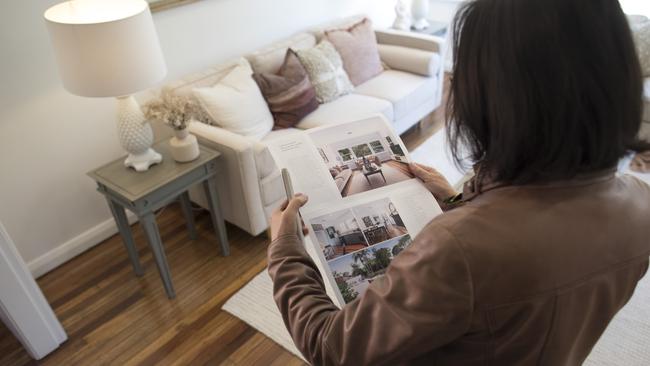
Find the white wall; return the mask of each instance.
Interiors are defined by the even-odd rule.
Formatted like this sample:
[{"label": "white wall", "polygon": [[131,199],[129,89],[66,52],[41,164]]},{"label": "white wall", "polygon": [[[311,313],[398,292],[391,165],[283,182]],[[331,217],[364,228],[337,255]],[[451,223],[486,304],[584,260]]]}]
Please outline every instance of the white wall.
[{"label": "white wall", "polygon": [[451,22],[456,13],[458,7],[462,4],[463,0],[431,0],[430,5],[429,18],[436,21],[445,22]]},{"label": "white wall", "polygon": [[[115,230],[103,197],[95,192],[93,183],[84,173],[123,154],[116,138],[114,100],[83,98],[68,94],[60,84],[42,14],[58,0],[3,0],[0,4],[0,199],[0,219],[6,226],[21,254],[35,275],[39,275],[111,235]],[[168,80],[222,61],[314,25],[361,12],[369,14],[378,26],[387,26],[392,22],[394,0],[203,0],[195,3],[153,14],[169,70]]]},{"label": "white wall", "polygon": [[650,17],[650,1],[646,0],[619,0],[620,3],[624,11],[629,14],[637,14],[644,15]]}]

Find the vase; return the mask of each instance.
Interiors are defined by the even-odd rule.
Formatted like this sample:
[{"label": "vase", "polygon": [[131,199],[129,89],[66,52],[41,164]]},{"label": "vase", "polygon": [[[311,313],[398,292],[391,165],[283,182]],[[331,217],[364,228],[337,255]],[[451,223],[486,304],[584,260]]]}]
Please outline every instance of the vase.
[{"label": "vase", "polygon": [[429,23],[427,19],[429,15],[429,0],[412,0],[412,13],[414,21],[413,26],[416,30],[423,30],[429,27]]},{"label": "vase", "polygon": [[190,134],[187,128],[180,130],[174,130],[174,137],[171,138],[170,143],[170,151],[174,160],[181,163],[192,161],[199,157],[200,153],[197,139],[194,135]]}]

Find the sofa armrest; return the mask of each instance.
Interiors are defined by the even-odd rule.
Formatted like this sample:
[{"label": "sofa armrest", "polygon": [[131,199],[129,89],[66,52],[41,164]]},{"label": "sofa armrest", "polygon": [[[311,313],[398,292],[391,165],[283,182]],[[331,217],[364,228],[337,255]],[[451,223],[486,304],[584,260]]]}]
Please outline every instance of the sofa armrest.
[{"label": "sofa armrest", "polygon": [[[197,137],[201,143],[220,152],[221,172],[216,176],[223,213],[226,220],[255,235],[266,230],[267,222],[263,207],[260,189],[260,184],[255,157],[255,140],[233,133],[222,128],[201,123],[192,123],[188,129]],[[204,197],[197,191],[193,191],[192,198],[198,203],[204,206]]]},{"label": "sofa armrest", "polygon": [[404,71],[425,76],[435,76],[441,66],[441,56],[437,53],[400,46],[379,44],[378,48],[381,60],[389,67],[393,69]]},{"label": "sofa armrest", "polygon": [[255,141],[246,137],[232,132],[217,126],[204,124],[205,123],[195,122],[190,124],[189,131],[209,145],[220,145],[214,147],[219,149],[219,147],[224,146],[235,151],[244,152],[249,149],[253,148]]},{"label": "sofa armrest", "polygon": [[374,30],[378,44],[399,46],[411,48],[440,54],[444,54],[446,40],[441,37],[391,29]]}]

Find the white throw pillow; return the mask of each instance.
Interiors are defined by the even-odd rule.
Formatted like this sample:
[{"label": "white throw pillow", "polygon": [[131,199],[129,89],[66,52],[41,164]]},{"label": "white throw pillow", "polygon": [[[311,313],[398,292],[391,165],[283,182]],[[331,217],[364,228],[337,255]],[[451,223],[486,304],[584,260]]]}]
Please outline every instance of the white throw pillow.
[{"label": "white throw pillow", "polygon": [[251,76],[251,69],[243,66],[237,66],[214,86],[193,89],[193,94],[217,125],[232,132],[259,140],[268,134],[273,129],[273,117],[264,99],[258,86]]}]

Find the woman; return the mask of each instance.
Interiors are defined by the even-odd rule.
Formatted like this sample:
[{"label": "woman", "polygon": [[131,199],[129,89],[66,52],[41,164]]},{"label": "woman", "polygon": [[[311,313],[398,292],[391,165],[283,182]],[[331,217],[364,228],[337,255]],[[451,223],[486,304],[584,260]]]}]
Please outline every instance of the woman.
[{"label": "woman", "polygon": [[634,178],[615,176],[617,162],[635,141],[642,114],[641,74],[627,22],[617,0],[475,0],[462,8],[454,24],[455,64],[450,96],[448,132],[455,146],[467,147],[475,163],[476,177],[458,198],[445,180],[431,168],[411,167],[448,211],[433,220],[392,263],[383,279],[373,282],[362,296],[339,310],[326,295],[320,275],[299,242],[295,222],[298,209],[308,199],[299,194],[272,217],[272,239],[268,254],[276,301],[297,346],[312,364],[386,365],[405,364],[466,365],[579,365],[584,361],[614,315],[624,306],[648,268],[650,249],[650,188]]}]

